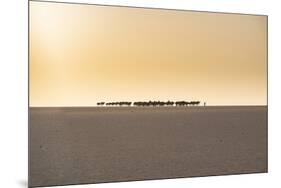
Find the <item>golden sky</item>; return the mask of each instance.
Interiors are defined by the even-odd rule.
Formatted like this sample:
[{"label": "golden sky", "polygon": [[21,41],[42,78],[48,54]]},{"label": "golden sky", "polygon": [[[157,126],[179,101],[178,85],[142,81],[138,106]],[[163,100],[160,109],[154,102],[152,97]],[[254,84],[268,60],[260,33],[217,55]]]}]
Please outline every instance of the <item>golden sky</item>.
[{"label": "golden sky", "polygon": [[30,106],[92,106],[101,101],[131,101],[154,100],[195,100],[206,101],[208,105],[267,105],[267,16],[210,13],[202,12],[136,8],[42,2],[30,1]]}]

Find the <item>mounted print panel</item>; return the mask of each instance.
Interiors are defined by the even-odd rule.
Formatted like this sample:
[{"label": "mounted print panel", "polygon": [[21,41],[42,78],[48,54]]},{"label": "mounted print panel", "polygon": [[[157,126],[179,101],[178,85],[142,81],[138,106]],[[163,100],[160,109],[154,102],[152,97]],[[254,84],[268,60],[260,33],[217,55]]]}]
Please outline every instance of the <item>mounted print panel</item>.
[{"label": "mounted print panel", "polygon": [[29,187],[127,181],[187,177],[267,172],[267,29],[267,16],[146,8],[34,1],[29,1]]}]

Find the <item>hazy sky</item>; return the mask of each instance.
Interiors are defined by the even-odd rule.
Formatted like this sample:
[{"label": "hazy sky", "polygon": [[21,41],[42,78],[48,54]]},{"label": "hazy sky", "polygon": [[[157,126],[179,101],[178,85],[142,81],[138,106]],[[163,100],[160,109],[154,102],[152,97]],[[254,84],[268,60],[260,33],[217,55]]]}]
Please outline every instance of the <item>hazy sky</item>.
[{"label": "hazy sky", "polygon": [[185,11],[179,11],[87,5],[38,2],[30,2],[30,106],[91,106],[100,101],[176,100],[195,100],[206,101],[208,105],[266,105],[267,91],[267,18],[262,16],[208,13]]}]

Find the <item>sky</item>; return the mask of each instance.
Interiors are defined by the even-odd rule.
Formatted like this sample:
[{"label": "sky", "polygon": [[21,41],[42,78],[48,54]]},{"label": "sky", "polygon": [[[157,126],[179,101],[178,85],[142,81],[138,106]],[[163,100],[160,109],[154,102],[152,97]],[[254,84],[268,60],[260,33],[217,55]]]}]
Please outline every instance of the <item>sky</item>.
[{"label": "sky", "polygon": [[95,106],[97,102],[122,101],[171,100],[198,100],[209,105],[267,105],[267,17],[265,16],[184,11],[106,6],[41,2],[30,1],[29,50],[29,88],[30,106]]}]

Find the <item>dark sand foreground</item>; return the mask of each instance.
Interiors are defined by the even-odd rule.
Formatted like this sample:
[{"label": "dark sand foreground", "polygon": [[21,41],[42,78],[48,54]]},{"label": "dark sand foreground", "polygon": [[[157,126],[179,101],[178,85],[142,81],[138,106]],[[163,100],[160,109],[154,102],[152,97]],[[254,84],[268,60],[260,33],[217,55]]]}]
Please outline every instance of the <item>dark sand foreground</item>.
[{"label": "dark sand foreground", "polygon": [[142,107],[102,107],[80,108],[64,107],[66,108],[30,108],[30,167],[29,186],[39,186],[105,182],[183,177],[216,175],[263,172],[267,172],[267,107]]}]

